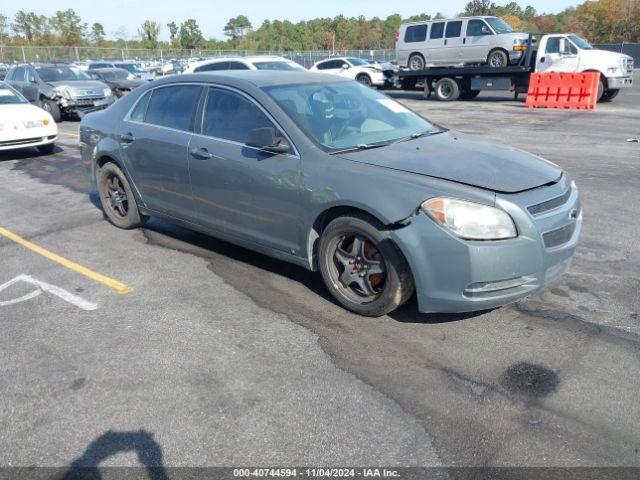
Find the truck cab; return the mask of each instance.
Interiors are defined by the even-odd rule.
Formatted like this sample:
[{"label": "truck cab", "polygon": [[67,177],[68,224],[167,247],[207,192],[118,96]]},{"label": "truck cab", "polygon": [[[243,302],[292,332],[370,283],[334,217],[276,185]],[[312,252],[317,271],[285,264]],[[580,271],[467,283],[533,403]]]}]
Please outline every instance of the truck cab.
[{"label": "truck cab", "polygon": [[633,58],[627,55],[593,48],[587,41],[575,34],[552,34],[543,36],[539,43],[536,59],[536,72],[556,72],[567,73],[592,71],[601,73],[598,99],[609,100],[616,96],[621,88],[631,88],[633,80]]}]

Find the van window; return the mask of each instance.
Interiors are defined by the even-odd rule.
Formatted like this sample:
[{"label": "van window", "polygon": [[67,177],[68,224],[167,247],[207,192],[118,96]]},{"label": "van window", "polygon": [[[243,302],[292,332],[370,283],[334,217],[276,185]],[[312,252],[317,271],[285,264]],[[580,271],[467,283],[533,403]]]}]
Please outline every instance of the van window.
[{"label": "van window", "polygon": [[[489,30],[484,21],[477,19],[470,19],[468,22],[466,36],[480,36],[487,35],[491,34]],[[486,27],[487,33],[483,32],[483,27]]]},{"label": "van window", "polygon": [[455,38],[460,36],[461,31],[462,21],[452,21],[447,23],[445,37],[448,38]]},{"label": "van window", "polygon": [[155,89],[148,105],[145,119],[146,123],[162,126],[179,130],[188,131],[190,130],[192,116],[200,95],[201,87],[193,85],[180,85],[176,86],[164,87]]},{"label": "van window", "polygon": [[407,27],[405,34],[404,41],[407,43],[422,42],[426,41],[428,25],[424,24],[425,25],[414,25]]},{"label": "van window", "polygon": [[443,22],[432,23],[430,38],[432,39],[436,39],[443,38],[444,31],[444,27],[445,23]]}]

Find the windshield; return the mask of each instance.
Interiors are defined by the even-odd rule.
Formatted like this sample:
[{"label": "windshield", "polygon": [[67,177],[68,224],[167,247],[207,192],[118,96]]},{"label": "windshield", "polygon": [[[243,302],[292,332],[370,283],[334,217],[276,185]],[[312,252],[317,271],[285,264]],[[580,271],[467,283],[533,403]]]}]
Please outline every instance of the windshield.
[{"label": "windshield", "polygon": [[268,70],[291,71],[301,71],[306,69],[298,65],[289,62],[281,61],[262,61],[260,62],[253,62],[253,65],[259,70]]},{"label": "windshield", "polygon": [[568,38],[580,49],[586,50],[590,50],[593,49],[592,45],[586,40],[576,35],[569,35]]},{"label": "windshield", "polygon": [[495,17],[487,17],[485,19],[497,34],[509,33],[513,33],[514,31],[512,27],[502,19]]},{"label": "windshield", "polygon": [[70,68],[65,66],[59,67],[40,67],[36,69],[41,78],[45,82],[68,81],[73,81],[81,79],[89,78],[82,72],[77,71],[78,73],[82,73],[82,77],[78,75]]},{"label": "windshield", "polygon": [[118,70],[114,70],[106,71],[102,72],[102,76],[107,80],[127,80],[131,74],[127,71],[123,69],[116,69]]},{"label": "windshield", "polygon": [[325,84],[275,86],[263,88],[308,136],[327,151],[338,150],[381,144],[388,144],[400,139],[427,132],[439,132],[438,128],[392,99],[372,89],[355,82],[337,82]]},{"label": "windshield", "polygon": [[22,95],[10,86],[4,83],[0,83],[0,105],[13,104],[24,104],[28,102]]},{"label": "windshield", "polygon": [[132,73],[144,73],[144,70],[140,69],[137,64],[119,64],[115,65],[119,68],[122,68]]},{"label": "windshield", "polygon": [[347,61],[351,63],[354,66],[365,66],[370,64],[366,62],[367,61],[357,58],[347,58]]},{"label": "windshield", "polygon": [[77,79],[82,80],[91,79],[91,77],[83,71],[80,70],[76,68],[72,68],[71,70],[73,71]]}]

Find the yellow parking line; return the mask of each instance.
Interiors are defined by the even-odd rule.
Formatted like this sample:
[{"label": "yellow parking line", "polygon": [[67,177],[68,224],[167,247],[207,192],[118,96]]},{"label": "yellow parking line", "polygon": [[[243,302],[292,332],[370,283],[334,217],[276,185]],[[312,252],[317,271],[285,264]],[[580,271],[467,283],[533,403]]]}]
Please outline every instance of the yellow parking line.
[{"label": "yellow parking line", "polygon": [[115,280],[93,271],[76,263],[62,257],[28,241],[4,228],[0,227],[0,235],[5,237],[69,269],[77,272],[93,280],[101,283],[115,290],[120,294],[126,294],[132,292],[133,288],[123,284]]},{"label": "yellow parking line", "polygon": [[73,134],[65,132],[58,132],[58,135],[63,135],[70,136],[76,138],[80,137],[79,136],[78,134]]}]

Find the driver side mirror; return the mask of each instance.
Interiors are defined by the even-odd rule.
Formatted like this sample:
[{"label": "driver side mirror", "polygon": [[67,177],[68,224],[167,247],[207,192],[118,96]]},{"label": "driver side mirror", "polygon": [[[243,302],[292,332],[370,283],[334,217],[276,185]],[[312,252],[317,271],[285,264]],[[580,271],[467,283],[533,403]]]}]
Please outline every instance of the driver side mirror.
[{"label": "driver side mirror", "polygon": [[273,153],[282,154],[288,153],[291,151],[291,147],[287,141],[278,135],[275,128],[271,127],[265,127],[259,128],[250,131],[245,142],[246,145],[253,147],[262,149]]},{"label": "driver side mirror", "polygon": [[349,69],[350,67],[350,65],[346,63],[343,63],[341,66],[342,69]]}]

